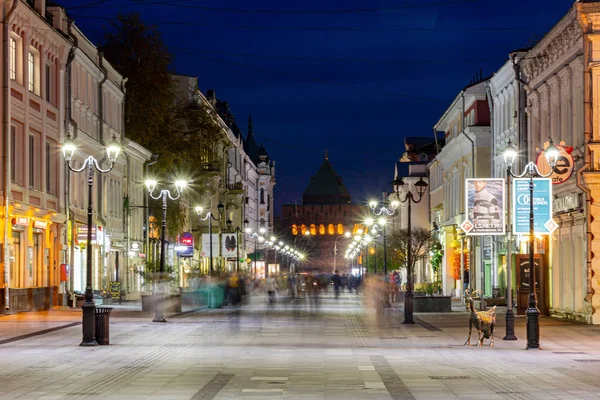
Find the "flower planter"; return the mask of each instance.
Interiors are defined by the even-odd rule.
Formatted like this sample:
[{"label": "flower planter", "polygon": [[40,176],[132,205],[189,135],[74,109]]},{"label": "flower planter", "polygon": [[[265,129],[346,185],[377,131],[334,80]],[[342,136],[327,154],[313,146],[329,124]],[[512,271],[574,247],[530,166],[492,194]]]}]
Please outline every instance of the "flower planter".
[{"label": "flower planter", "polygon": [[452,298],[449,296],[432,296],[414,295],[414,312],[418,313],[433,312],[451,312],[452,308]]}]

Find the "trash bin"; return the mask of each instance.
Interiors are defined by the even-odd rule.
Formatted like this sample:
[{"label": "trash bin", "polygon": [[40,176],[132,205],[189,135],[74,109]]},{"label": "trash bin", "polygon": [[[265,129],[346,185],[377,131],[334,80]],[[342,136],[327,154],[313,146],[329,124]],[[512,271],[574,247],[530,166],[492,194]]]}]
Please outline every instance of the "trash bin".
[{"label": "trash bin", "polygon": [[109,317],[111,312],[113,308],[109,307],[95,307],[95,332],[96,340],[99,345],[109,345],[109,326],[110,322]]}]

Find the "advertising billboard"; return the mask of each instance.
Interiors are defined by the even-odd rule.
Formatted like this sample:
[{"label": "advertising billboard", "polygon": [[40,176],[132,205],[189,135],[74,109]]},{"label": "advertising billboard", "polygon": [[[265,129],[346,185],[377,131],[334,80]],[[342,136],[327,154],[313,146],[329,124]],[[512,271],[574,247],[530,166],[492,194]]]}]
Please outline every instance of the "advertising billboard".
[{"label": "advertising billboard", "polygon": [[[533,194],[534,234],[550,234],[559,226],[552,220],[552,179],[546,178],[534,178],[534,183]],[[513,233],[518,234],[529,234],[530,222],[530,195],[529,178],[518,178],[513,180],[513,193],[512,197],[513,211]]]},{"label": "advertising billboard", "polygon": [[479,179],[466,179],[465,183],[466,219],[460,226],[467,235],[505,235],[505,224],[504,220],[505,210],[505,183],[504,179],[492,178],[483,178]]},{"label": "advertising billboard", "polygon": [[237,235],[234,233],[225,233],[221,235],[223,240],[222,243],[222,257],[231,258],[237,258],[237,245],[238,247],[237,239]]}]

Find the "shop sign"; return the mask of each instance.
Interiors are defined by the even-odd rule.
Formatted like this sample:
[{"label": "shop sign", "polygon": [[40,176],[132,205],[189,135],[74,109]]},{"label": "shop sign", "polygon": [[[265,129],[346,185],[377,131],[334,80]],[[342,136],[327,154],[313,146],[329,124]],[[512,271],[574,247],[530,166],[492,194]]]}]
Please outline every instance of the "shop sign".
[{"label": "shop sign", "polygon": [[467,179],[465,183],[465,198],[466,202],[467,218],[460,226],[464,230],[467,235],[505,235],[505,229],[504,217],[505,213],[505,183],[504,179]]},{"label": "shop sign", "polygon": [[[534,230],[534,234],[551,234],[558,226],[552,218],[552,186],[551,179],[547,178],[534,178],[533,200]],[[529,178],[517,178],[513,180],[513,196],[512,200],[513,208],[513,234],[529,235],[530,211],[530,200]]]},{"label": "shop sign", "polygon": [[563,196],[556,197],[553,202],[553,213],[565,213],[571,211],[580,209],[582,207],[581,198],[581,193],[570,193],[570,194]]},{"label": "shop sign", "polygon": [[222,245],[222,256],[235,259],[237,258],[237,236],[234,232],[234,234],[223,234],[222,236],[223,240]]},{"label": "shop sign", "polygon": [[[556,146],[559,152],[555,167],[550,176],[549,179],[551,179],[553,184],[560,184],[568,180],[572,174],[574,169],[574,159],[571,153],[573,151],[573,147]],[[536,162],[540,174],[545,175],[551,172],[550,166],[545,156],[543,151],[538,154]]]},{"label": "shop sign", "polygon": [[14,225],[26,227],[29,225],[29,218],[25,217],[16,217],[12,219],[12,224]]},{"label": "shop sign", "polygon": [[[86,227],[77,227],[77,240],[80,242],[86,242],[87,240],[88,228]],[[91,238],[93,244],[94,243],[96,239],[96,228],[92,228],[91,234]]]},{"label": "shop sign", "polygon": [[174,247],[179,257],[193,257],[194,245],[193,247],[194,241],[193,236],[190,232],[185,232],[180,236],[178,245]]},{"label": "shop sign", "polygon": [[180,244],[188,246],[193,246],[194,244],[194,240],[193,235],[189,232],[184,232],[180,237]]},{"label": "shop sign", "polygon": [[35,228],[44,230],[47,229],[48,224],[46,221],[42,221],[36,220],[33,223],[33,227]]}]

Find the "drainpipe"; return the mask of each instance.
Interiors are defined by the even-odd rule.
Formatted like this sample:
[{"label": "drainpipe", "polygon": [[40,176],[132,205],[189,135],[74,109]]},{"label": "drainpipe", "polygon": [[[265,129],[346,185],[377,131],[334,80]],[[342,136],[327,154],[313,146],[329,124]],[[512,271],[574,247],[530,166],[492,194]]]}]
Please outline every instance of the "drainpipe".
[{"label": "drainpipe", "polygon": [[3,97],[4,101],[3,108],[3,123],[5,140],[3,153],[4,161],[4,244],[3,248],[4,254],[4,277],[5,313],[9,314],[10,306],[10,298],[9,294],[10,282],[10,256],[9,235],[10,211],[9,207],[10,201],[11,183],[10,158],[12,155],[9,150],[11,141],[10,126],[10,85],[9,44],[9,37],[10,19],[20,0],[13,0],[13,4],[3,20],[3,60]]},{"label": "drainpipe", "polygon": [[[67,137],[70,133],[70,126],[72,126],[73,138],[76,138],[78,134],[78,127],[77,123],[72,117],[72,65],[78,45],[78,38],[72,34],[71,28],[74,21],[68,19],[67,26],[67,34],[73,44],[70,50],[69,59],[66,66],[67,76],[67,84],[66,93],[67,97],[66,106],[66,120],[65,126]],[[68,191],[65,196],[67,200],[66,204],[70,222],[71,240],[68,251],[70,264],[69,279],[69,291],[71,295],[72,307],[75,308],[76,303],[76,299],[74,295],[74,239],[74,234],[75,218],[74,213],[71,213],[70,206],[70,178],[71,172],[65,160],[65,167],[67,180],[65,189]],[[69,228],[68,222],[66,227]],[[69,232],[66,233],[68,238]]]},{"label": "drainpipe", "polygon": [[[108,72],[106,68],[103,64],[104,57],[103,56],[103,52],[99,51],[98,54],[98,64],[99,68],[102,72],[103,76],[102,80],[98,84],[98,123],[99,127],[98,132],[98,142],[103,145],[105,144],[104,137],[104,131],[103,88],[104,83],[108,80]],[[103,217],[105,211],[104,204],[102,200],[104,184],[103,174],[97,173],[98,190],[97,195],[97,202],[98,206],[97,211],[97,218],[105,228],[103,237],[105,241],[107,232],[108,234],[107,224]],[[104,270],[105,265],[106,255],[104,252],[105,248],[105,243],[101,243],[101,260],[100,264]],[[106,155],[100,160],[99,164],[102,165],[106,159]],[[101,276],[104,271],[100,271]],[[107,278],[108,276],[108,270],[107,272]]]},{"label": "drainpipe", "polygon": [[[125,287],[128,293],[130,290],[130,267],[129,262],[130,240],[131,233],[130,228],[131,223],[130,208],[131,181],[130,176],[130,162],[128,154],[124,151],[123,154],[125,155],[127,163],[127,170],[126,191],[128,199],[127,208],[123,211],[127,212],[124,219],[126,225],[125,229],[127,237],[125,255],[125,273],[121,275],[125,276]],[[122,114],[121,112],[122,119],[120,122],[121,126],[120,126],[123,139],[125,136],[125,126],[124,122],[125,108],[125,100],[122,104]],[[125,85],[129,78],[123,78],[120,85],[125,99],[126,93]],[[120,292],[119,297],[121,303],[122,297]],[[120,281],[119,276],[117,280]]]},{"label": "drainpipe", "polygon": [[[490,116],[490,131],[492,136],[491,141],[491,176],[495,178],[495,159],[496,153],[495,149],[494,132],[494,104],[493,99],[491,93],[491,82],[487,80],[485,84],[486,90],[486,96],[487,98]],[[496,248],[495,237],[491,237],[492,255],[492,261],[491,265],[492,273],[492,290],[498,286],[498,272],[496,266],[496,259],[497,259],[495,251]]]}]

